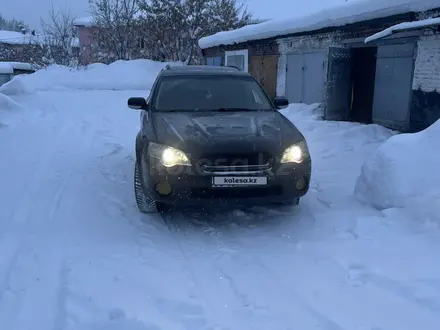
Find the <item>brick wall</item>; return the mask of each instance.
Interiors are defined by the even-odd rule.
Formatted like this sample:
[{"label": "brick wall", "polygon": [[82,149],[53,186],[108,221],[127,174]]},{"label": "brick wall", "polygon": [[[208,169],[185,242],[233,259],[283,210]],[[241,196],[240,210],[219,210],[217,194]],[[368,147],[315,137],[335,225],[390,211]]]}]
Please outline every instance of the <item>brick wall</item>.
[{"label": "brick wall", "polygon": [[424,129],[432,124],[440,118],[440,32],[435,33],[427,29],[424,35],[420,39],[417,44],[417,50],[412,88],[411,117],[411,131],[418,131]]},{"label": "brick wall", "polygon": [[436,91],[440,92],[440,33],[435,34],[433,33],[423,35],[417,43],[417,54],[415,64],[413,84],[413,89],[417,90],[419,89],[426,92]]}]

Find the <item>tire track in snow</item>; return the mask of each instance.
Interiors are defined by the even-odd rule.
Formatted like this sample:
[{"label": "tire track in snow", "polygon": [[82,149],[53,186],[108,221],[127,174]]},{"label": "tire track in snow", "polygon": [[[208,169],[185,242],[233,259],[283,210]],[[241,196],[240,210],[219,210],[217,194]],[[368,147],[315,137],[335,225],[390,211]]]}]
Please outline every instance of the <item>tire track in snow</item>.
[{"label": "tire track in snow", "polygon": [[[252,226],[238,227],[232,223],[241,223],[241,219],[233,216],[226,219],[232,225],[216,229],[207,223],[199,224],[205,232],[209,231],[211,235],[199,243],[204,247],[204,251],[212,254],[207,256],[198,249],[192,249],[185,236],[192,240],[201,232],[190,229],[194,219],[183,220],[184,232],[175,229],[176,225],[169,220],[167,224],[186,257],[187,262],[194,270],[193,275],[201,288],[209,287],[212,293],[212,287],[217,287],[218,295],[213,295],[213,304],[218,315],[223,324],[228,323],[232,326],[239,320],[250,329],[265,327],[271,327],[281,320],[279,327],[285,328],[285,324],[294,324],[300,320],[311,327],[319,324],[327,326],[333,325],[333,329],[338,329],[336,325],[304,303],[292,298],[291,293],[287,292],[279,281],[274,281],[271,272],[261,271],[261,267],[256,266],[255,260],[249,260],[248,256],[258,255],[267,251],[256,251],[248,250],[249,240],[258,233],[262,233],[265,239],[263,243],[267,244],[268,240],[267,234],[274,235],[274,242],[284,235],[285,230],[305,233],[314,228],[316,220],[308,205],[303,206],[290,214],[293,218],[271,225],[270,220],[265,223],[256,223]],[[295,239],[286,240],[285,248],[292,248],[295,243]],[[266,210],[265,215],[283,215],[283,212],[273,212]],[[280,306],[279,300],[288,302],[290,306]],[[295,311],[292,314],[292,304]],[[219,300],[226,303],[221,305]],[[269,295],[268,292],[277,292]],[[269,304],[267,298],[271,297]]]},{"label": "tire track in snow", "polygon": [[[34,171],[21,178],[22,181],[15,181],[16,185],[21,183],[20,195],[20,199],[14,208],[14,212],[11,219],[6,223],[2,222],[2,237],[1,241],[2,261],[0,264],[5,265],[3,271],[4,275],[0,279],[0,315],[4,316],[6,308],[2,308],[6,301],[15,300],[14,307],[6,303],[7,308],[19,308],[20,304],[17,300],[18,293],[14,292],[11,286],[11,282],[17,274],[17,269],[27,257],[30,247],[29,241],[33,235],[30,229],[35,228],[37,224],[33,222],[28,226],[29,219],[35,220],[35,214],[32,205],[36,206],[35,197],[41,197],[36,193],[42,183],[41,178],[48,165],[52,162],[55,156],[54,151],[62,145],[62,136],[67,132],[70,127],[55,128],[57,138],[49,141],[43,140],[43,150],[35,148],[37,155],[37,165],[33,167]],[[49,142],[57,141],[55,146]],[[31,271],[27,273],[31,276]],[[7,298],[6,293],[10,293]],[[11,317],[17,313],[12,313]],[[27,126],[23,127],[26,131]]]},{"label": "tire track in snow", "polygon": [[25,329],[31,329],[37,327],[43,329],[60,329],[54,323],[55,315],[64,307],[59,305],[60,280],[62,271],[62,266],[63,262],[61,253],[57,253],[50,245],[44,249],[34,250],[28,247],[24,253],[14,260],[14,273],[9,279],[8,285],[9,289],[0,302],[0,323],[4,329],[16,330]]},{"label": "tire track in snow", "polygon": [[[63,122],[68,124],[58,130],[57,137],[44,144],[49,146],[41,156],[39,166],[33,176],[32,180],[20,202],[18,210],[14,215],[12,222],[15,226],[5,233],[6,237],[15,237],[15,252],[9,254],[8,268],[0,289],[10,287],[10,294],[0,299],[0,324],[5,324],[9,330],[30,328],[36,324],[46,329],[60,330],[65,321],[66,313],[64,306],[66,291],[65,287],[67,279],[64,257],[62,253],[55,252],[51,247],[43,247],[47,244],[56,243],[51,238],[42,236],[53,230],[57,220],[63,220],[63,217],[57,219],[57,214],[63,201],[65,190],[71,181],[75,170],[75,162],[69,161],[69,157],[74,153],[80,154],[90,147],[93,140],[94,132],[84,135],[77,134],[78,128],[73,124],[76,122],[63,115]],[[70,208],[74,205],[75,197],[70,196]],[[38,318],[32,321],[25,315],[34,315]],[[77,143],[83,138],[90,143]],[[22,231],[29,230],[26,238]],[[66,141],[66,136],[74,140]],[[37,298],[40,304],[35,304]],[[71,148],[70,141],[75,148]],[[43,296],[45,301],[40,301]]]},{"label": "tire track in snow", "polygon": [[[241,286],[236,284],[235,277],[243,271],[248,275],[252,273],[248,270],[253,266],[245,262],[239,253],[233,255],[235,248],[230,249],[230,245],[240,247],[242,240],[246,241],[249,237],[237,237],[227,230],[219,231],[206,223],[201,228],[203,237],[206,232],[210,233],[209,237],[195,243],[195,245],[203,246],[203,250],[192,248],[184,237],[194,240],[198,238],[191,229],[192,219],[163,219],[170,230],[173,239],[178,246],[184,261],[188,268],[193,281],[198,285],[200,291],[203,295],[205,301],[209,302],[211,313],[216,317],[212,319],[218,325],[224,326],[237,324],[237,319],[241,319],[239,324],[246,324],[249,329],[262,326],[262,323],[273,324],[274,319],[268,315],[269,307],[264,303],[264,299],[257,301],[251,299],[253,292],[258,292],[266,281],[271,281],[270,277],[264,277],[262,283],[251,287],[245,285]],[[238,274],[232,274],[219,265],[224,259],[233,261],[234,257],[238,257],[237,267],[228,268],[238,270]],[[175,222],[183,223],[183,226],[188,226],[185,232],[177,230]],[[240,234],[247,234],[244,229]],[[233,222],[232,217],[228,221]],[[261,278],[261,272],[257,275]],[[188,236],[183,235],[189,232]],[[223,232],[223,236],[218,235]],[[233,236],[225,236],[229,234]]]},{"label": "tire track in snow", "polygon": [[[198,280],[196,276],[189,257],[183,248],[181,242],[176,237],[177,232],[173,228],[169,221],[170,221],[169,217],[159,215],[158,217],[163,224],[164,224],[164,228],[167,228],[167,235],[174,246],[176,247],[175,250],[180,257],[178,259],[182,269],[184,273],[196,289],[198,293],[198,298],[203,300],[203,303],[196,302],[204,311],[203,315],[199,313],[199,318],[201,318],[206,322],[213,323],[213,320],[215,320],[217,314],[213,307],[213,305],[200,282]],[[197,323],[192,325],[190,321],[187,325],[190,330],[194,325],[197,326]],[[209,310],[205,311],[204,305]],[[205,313],[208,312],[208,315]]]}]

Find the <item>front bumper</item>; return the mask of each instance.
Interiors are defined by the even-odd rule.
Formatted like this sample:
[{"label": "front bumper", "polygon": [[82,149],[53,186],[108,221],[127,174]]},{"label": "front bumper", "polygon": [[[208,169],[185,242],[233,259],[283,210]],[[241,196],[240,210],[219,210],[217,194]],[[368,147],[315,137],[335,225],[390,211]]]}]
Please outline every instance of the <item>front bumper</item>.
[{"label": "front bumper", "polygon": [[[177,166],[171,169],[164,168],[155,158],[150,158],[147,164],[143,164],[147,170],[143,171],[145,193],[156,201],[177,206],[188,206],[222,204],[263,204],[293,200],[302,197],[308,192],[311,175],[311,162],[308,158],[300,164],[278,164],[269,171],[252,175],[238,174],[232,175],[228,174],[222,175],[206,174],[191,167]],[[213,187],[213,178],[218,176],[237,177],[267,177],[267,184],[259,186],[233,187]],[[157,187],[164,184],[171,188],[168,194],[159,194]]]}]

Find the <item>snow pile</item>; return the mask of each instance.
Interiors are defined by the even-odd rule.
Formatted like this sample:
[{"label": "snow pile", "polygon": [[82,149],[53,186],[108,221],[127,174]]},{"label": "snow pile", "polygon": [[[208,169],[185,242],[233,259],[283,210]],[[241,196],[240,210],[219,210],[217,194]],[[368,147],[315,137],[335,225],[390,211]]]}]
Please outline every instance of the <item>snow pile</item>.
[{"label": "snow pile", "polygon": [[[344,141],[343,149],[336,152],[353,151],[353,148],[366,145],[372,143],[380,143],[392,136],[395,132],[382,126],[376,124],[366,125],[358,123],[338,121],[324,121],[324,108],[321,102],[309,105],[305,104],[291,104],[286,108],[279,111],[291,121],[303,132],[306,137],[316,138],[316,131],[325,132],[326,139],[330,139],[334,137],[338,140]],[[319,146],[322,146],[322,135],[319,136]],[[328,144],[324,147],[328,148]]]},{"label": "snow pile", "polygon": [[384,209],[396,207],[405,207],[419,203],[437,205],[437,216],[440,216],[440,153],[436,152],[440,138],[440,119],[432,125],[423,131],[411,134],[400,134],[390,138],[365,162],[355,187],[354,194],[360,200],[371,204],[378,209]]},{"label": "snow pile", "polygon": [[14,70],[18,70],[35,71],[34,67],[30,63],[18,62],[0,62],[0,73],[3,74],[13,74]]},{"label": "snow pile", "polygon": [[323,115],[324,115],[323,111],[324,109],[321,103],[315,103],[310,105],[301,103],[288,104],[290,105],[286,108],[280,110],[280,114],[281,113],[293,122],[299,121],[304,122],[310,121],[323,120]]},{"label": "snow pile", "polygon": [[270,38],[283,35],[317,30],[322,28],[342,26],[362,21],[391,16],[413,11],[418,12],[424,11],[440,7],[439,0],[362,0],[358,1],[349,1],[337,6],[322,10],[312,14],[304,16],[303,15],[281,20],[274,20],[254,25],[249,25],[236,30],[220,32],[210,36],[199,39],[199,46],[203,49],[224,44],[225,45],[261,39]]},{"label": "snow pile", "polygon": [[[167,63],[140,59],[131,61],[116,61],[109,65],[98,63],[90,65],[84,69],[74,69],[67,67],[57,65],[53,65],[29,75],[16,76],[14,79],[0,87],[0,92],[10,95],[23,94],[29,94],[35,91],[64,90],[149,90],[151,87],[157,74]],[[180,65],[180,63],[170,63],[173,65]]]},{"label": "snow pile", "polygon": [[11,120],[14,115],[20,111],[24,110],[24,107],[20,104],[13,100],[9,97],[1,93],[0,94],[0,130],[5,127],[9,126],[11,124]]},{"label": "snow pile", "polygon": [[[347,196],[352,197],[355,182],[360,173],[361,167],[369,155],[374,151],[395,132],[376,124],[366,125],[357,123],[337,121],[323,121],[323,106],[317,103],[312,105],[302,104],[291,104],[285,109],[279,111],[299,128],[307,140],[312,159],[312,185],[319,185],[313,189],[321,190],[325,188],[330,192],[337,190]],[[335,198],[331,192],[325,199],[331,200]],[[343,178],[339,173],[344,173]]]},{"label": "snow pile", "polygon": [[0,93],[0,112],[4,110],[13,111],[22,109],[22,106],[18,103],[13,100],[6,95]]}]

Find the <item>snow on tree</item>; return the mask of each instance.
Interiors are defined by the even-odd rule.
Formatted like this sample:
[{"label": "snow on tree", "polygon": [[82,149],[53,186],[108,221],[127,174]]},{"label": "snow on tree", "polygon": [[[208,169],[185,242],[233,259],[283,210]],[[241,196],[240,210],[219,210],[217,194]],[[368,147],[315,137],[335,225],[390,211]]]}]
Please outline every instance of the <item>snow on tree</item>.
[{"label": "snow on tree", "polygon": [[201,53],[197,43],[200,38],[220,31],[238,28],[248,24],[252,23],[252,15],[249,13],[244,5],[239,5],[237,0],[140,0],[140,9],[143,15],[140,23],[143,27],[143,33],[145,42],[152,59],[164,61],[183,61],[188,64],[197,63],[201,60]]},{"label": "snow on tree", "polygon": [[42,47],[44,48],[46,56],[46,61],[49,64],[54,63],[68,66],[77,65],[78,63],[78,54],[73,52],[73,46],[77,37],[75,28],[73,24],[74,18],[68,10],[57,11],[52,7],[50,11],[49,10],[48,20],[41,19],[42,37],[41,35],[42,42]]},{"label": "snow on tree", "polygon": [[9,31],[22,32],[23,30],[27,31],[29,30],[29,26],[22,21],[20,20],[13,19],[9,20],[5,18],[0,14],[0,30],[5,30]]},{"label": "snow on tree", "polygon": [[98,61],[109,62],[117,60],[129,60],[135,58],[139,52],[139,34],[140,28],[138,22],[139,9],[138,0],[88,0],[92,10],[92,14],[95,22],[95,28],[93,29],[92,36],[96,43],[94,47],[93,51],[98,54]]},{"label": "snow on tree", "polygon": [[252,15],[244,4],[238,4],[237,0],[211,0],[210,12],[209,13],[210,20],[209,25],[212,29],[207,35],[203,35],[205,36],[217,33],[217,32],[231,30],[240,28],[246,25],[254,23]]}]

